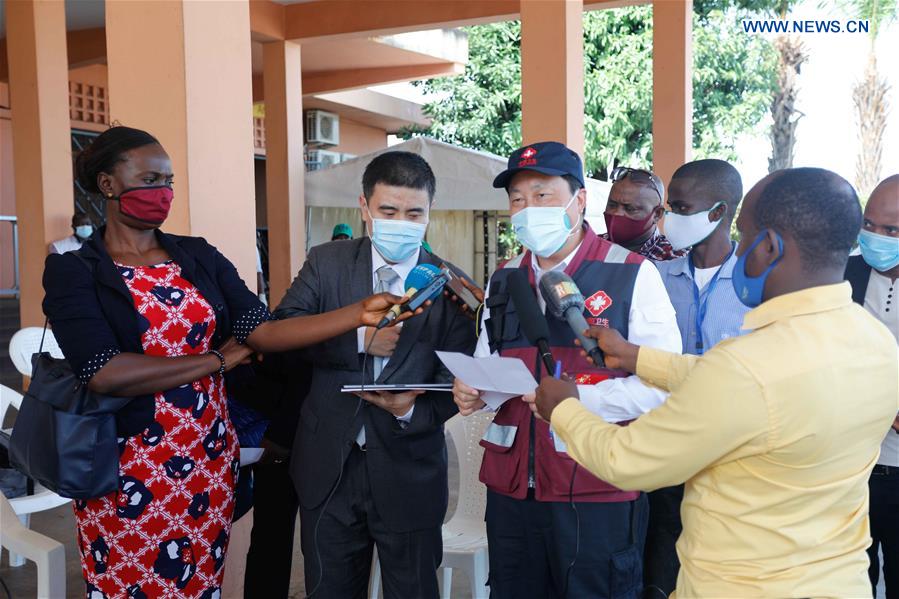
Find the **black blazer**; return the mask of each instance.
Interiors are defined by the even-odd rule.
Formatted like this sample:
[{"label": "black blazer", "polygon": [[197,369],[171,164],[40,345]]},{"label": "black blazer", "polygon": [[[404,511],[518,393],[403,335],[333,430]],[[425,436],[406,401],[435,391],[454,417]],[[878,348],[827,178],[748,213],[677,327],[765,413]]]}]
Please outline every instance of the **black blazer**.
[{"label": "black blazer", "polygon": [[[45,292],[43,307],[60,347],[76,375],[86,380],[113,356],[120,352],[143,353],[141,335],[149,326],[135,308],[132,297],[103,243],[104,227],[87,240],[77,254],[51,254],[46,259],[43,280]],[[218,347],[239,329],[242,339],[269,316],[256,294],[247,289],[231,262],[202,238],[167,234],[157,230],[156,234],[160,244],[180,267],[182,276],[193,284],[214,309],[216,324],[211,346]],[[153,422],[155,407],[152,394],[137,397],[117,413],[116,419],[119,437],[138,435]]]},{"label": "black blazer", "polygon": [[[302,406],[289,467],[303,508],[314,509],[323,503],[336,482],[360,427],[365,424],[367,448],[366,460],[373,500],[390,531],[407,532],[441,525],[447,508],[447,459],[443,423],[458,411],[449,392],[428,392],[417,397],[412,419],[404,429],[391,414],[340,390],[343,385],[361,383],[362,359],[357,346],[357,334],[355,330],[303,350],[312,367],[311,387]],[[372,293],[372,247],[369,237],[348,241],[331,242],[313,248],[299,274],[274,314],[279,318],[322,313],[353,303]],[[452,382],[452,375],[441,364],[433,350],[472,353],[475,343],[474,323],[452,302],[441,295],[424,313],[405,321],[394,353],[378,378],[378,382]],[[441,265],[442,259],[421,249],[418,261]],[[373,360],[367,355],[366,382],[372,383]]]},{"label": "black blazer", "polygon": [[852,301],[863,306],[872,267],[866,263],[861,255],[849,256],[844,277],[850,284],[852,288]]}]

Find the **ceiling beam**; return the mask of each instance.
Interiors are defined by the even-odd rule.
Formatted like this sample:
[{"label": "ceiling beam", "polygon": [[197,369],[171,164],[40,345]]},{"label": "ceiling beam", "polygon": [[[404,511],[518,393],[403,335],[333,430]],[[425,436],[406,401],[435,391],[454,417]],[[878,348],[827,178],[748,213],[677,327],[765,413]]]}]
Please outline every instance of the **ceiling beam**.
[{"label": "ceiling beam", "polygon": [[[498,21],[518,19],[520,10],[519,0],[319,0],[285,5],[285,39],[304,41],[385,35],[429,29],[460,27]],[[592,10],[651,3],[651,0],[584,0],[584,10]]]},{"label": "ceiling beam", "polygon": [[[67,57],[69,69],[72,69],[105,62],[106,56],[106,37],[104,28],[93,28],[91,29],[68,31],[66,36],[67,48]],[[0,81],[6,82],[9,78],[6,39],[0,39]]]},{"label": "ceiling beam", "polygon": [[296,40],[337,39],[344,37],[373,36],[428,29],[455,27],[515,17],[519,10],[519,0],[321,0],[285,6],[287,39]]},{"label": "ceiling beam", "polygon": [[304,74],[302,86],[303,95],[318,94],[356,89],[388,83],[404,82],[435,77],[457,75],[464,71],[464,66],[456,63],[436,63],[438,64],[412,65],[339,70]]},{"label": "ceiling beam", "polygon": [[250,17],[251,39],[255,41],[264,42],[285,40],[285,6],[268,0],[250,0]]}]

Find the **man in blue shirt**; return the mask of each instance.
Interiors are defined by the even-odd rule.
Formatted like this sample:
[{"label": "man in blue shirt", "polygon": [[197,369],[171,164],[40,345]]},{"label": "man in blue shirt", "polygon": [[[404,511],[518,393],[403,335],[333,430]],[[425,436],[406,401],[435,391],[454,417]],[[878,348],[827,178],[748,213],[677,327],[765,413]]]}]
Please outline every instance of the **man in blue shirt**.
[{"label": "man in blue shirt", "polygon": [[[693,246],[686,256],[668,261],[656,263],[674,308],[683,343],[683,353],[701,355],[723,339],[742,334],[741,327],[744,314],[750,309],[737,298],[731,280],[736,259],[735,246],[730,237],[730,229],[742,196],[741,176],[731,164],[721,160],[708,159],[690,162],[682,166],[673,174],[668,190],[669,211],[665,214],[664,233],[676,251]],[[683,485],[650,492],[650,518],[644,558],[644,598],[667,597],[675,589],[679,563],[675,549],[675,543],[682,529],[679,507],[683,497]]]}]

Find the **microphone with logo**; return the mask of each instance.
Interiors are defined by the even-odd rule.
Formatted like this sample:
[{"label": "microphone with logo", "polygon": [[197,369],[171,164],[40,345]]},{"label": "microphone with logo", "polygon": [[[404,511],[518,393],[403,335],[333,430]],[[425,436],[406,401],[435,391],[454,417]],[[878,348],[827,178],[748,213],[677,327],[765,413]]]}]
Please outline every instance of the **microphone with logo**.
[{"label": "microphone with logo", "polygon": [[404,297],[409,298],[407,302],[393,306],[377,325],[376,329],[381,329],[387,326],[392,322],[403,312],[413,312],[428,301],[436,298],[441,292],[449,277],[446,273],[433,264],[424,263],[418,265],[410,272],[405,281],[405,292]]},{"label": "microphone with logo", "polygon": [[546,303],[548,311],[556,318],[567,321],[583,348],[597,367],[604,368],[605,364],[602,352],[597,345],[597,341],[582,334],[589,327],[583,315],[585,298],[570,276],[561,271],[549,271],[542,276],[539,285],[540,291]]},{"label": "microphone with logo", "polygon": [[535,294],[528,281],[526,276],[522,271],[515,269],[507,276],[507,290],[518,315],[521,329],[530,344],[536,346],[548,373],[552,374],[555,370],[555,362],[552,357],[548,342],[549,336],[549,329],[544,315],[541,311],[537,302]]}]

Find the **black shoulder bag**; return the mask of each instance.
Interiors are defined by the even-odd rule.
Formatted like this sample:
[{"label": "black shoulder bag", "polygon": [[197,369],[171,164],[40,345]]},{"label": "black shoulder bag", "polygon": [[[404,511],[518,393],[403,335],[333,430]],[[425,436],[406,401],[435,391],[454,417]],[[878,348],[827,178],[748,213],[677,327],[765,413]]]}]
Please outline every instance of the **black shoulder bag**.
[{"label": "black shoulder bag", "polygon": [[48,489],[66,498],[88,499],[102,496],[119,489],[119,457],[115,413],[133,398],[113,397],[95,393],[79,380],[66,360],[53,358],[50,354],[42,351],[47,325],[46,321],[39,351],[32,356],[33,376],[16,418],[10,440],[9,455],[12,465]]}]

